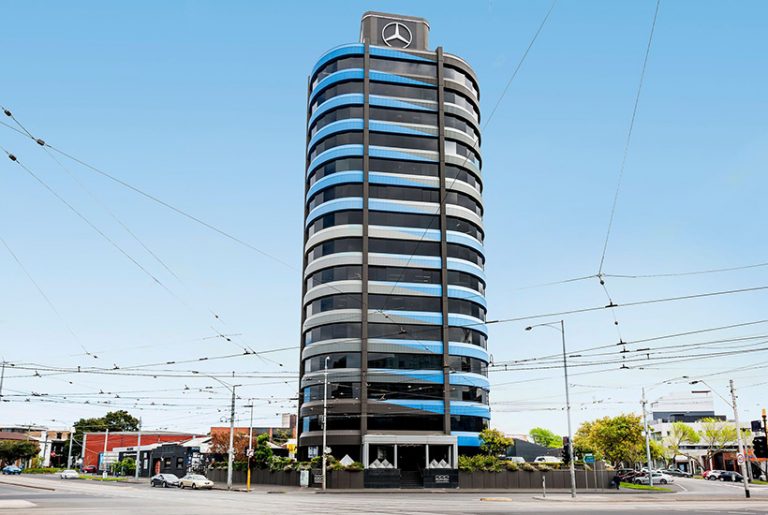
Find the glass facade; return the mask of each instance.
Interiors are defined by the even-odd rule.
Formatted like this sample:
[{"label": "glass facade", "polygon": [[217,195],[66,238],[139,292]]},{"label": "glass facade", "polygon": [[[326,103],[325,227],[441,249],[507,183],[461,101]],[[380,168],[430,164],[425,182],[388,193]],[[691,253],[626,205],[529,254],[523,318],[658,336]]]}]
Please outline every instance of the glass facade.
[{"label": "glass facade", "polygon": [[438,51],[397,51],[364,43],[343,46],[324,55],[308,81],[304,255],[299,450],[315,444],[321,431],[325,365],[328,369],[328,436],[335,447],[361,446],[364,435],[396,433],[459,435],[459,446],[479,446],[477,435],[489,420],[487,367],[488,363],[484,263],[479,88],[474,72],[460,59]]}]

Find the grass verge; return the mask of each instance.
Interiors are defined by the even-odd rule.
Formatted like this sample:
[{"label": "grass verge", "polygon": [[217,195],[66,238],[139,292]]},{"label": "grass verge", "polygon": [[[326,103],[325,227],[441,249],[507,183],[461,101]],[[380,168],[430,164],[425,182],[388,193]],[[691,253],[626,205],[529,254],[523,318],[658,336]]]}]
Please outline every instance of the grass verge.
[{"label": "grass verge", "polygon": [[620,482],[620,488],[631,490],[653,491],[666,492],[672,492],[673,490],[664,487],[644,485],[645,484],[636,484],[624,482]]},{"label": "grass verge", "polygon": [[80,475],[79,479],[94,481],[111,482],[123,482],[129,479],[122,477],[108,477],[104,478],[100,476],[96,476]]}]

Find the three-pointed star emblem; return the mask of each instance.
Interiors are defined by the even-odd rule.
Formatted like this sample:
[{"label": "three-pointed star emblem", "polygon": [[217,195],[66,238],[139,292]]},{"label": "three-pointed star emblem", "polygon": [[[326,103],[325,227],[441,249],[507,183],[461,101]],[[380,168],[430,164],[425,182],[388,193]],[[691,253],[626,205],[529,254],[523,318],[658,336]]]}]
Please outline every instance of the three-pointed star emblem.
[{"label": "three-pointed star emblem", "polygon": [[401,48],[406,48],[410,46],[413,37],[410,29],[405,25],[399,22],[391,22],[382,28],[382,39],[387,46]]}]

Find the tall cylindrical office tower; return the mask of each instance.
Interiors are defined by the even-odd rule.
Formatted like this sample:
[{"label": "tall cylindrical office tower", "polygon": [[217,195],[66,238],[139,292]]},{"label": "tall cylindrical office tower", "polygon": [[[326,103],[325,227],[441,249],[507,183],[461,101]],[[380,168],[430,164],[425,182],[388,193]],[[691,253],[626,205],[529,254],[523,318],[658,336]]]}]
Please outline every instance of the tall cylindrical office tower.
[{"label": "tall cylindrical office tower", "polygon": [[321,453],[324,366],[329,366],[327,442],[336,459],[347,455],[371,469],[395,469],[428,483],[429,470],[455,469],[458,451],[471,451],[479,445],[478,434],[489,420],[485,315],[486,311],[482,214],[479,91],[476,75],[466,62],[441,50],[427,50],[428,25],[425,19],[366,12],[362,19],[361,42],[340,46],[324,54],[312,70],[308,85],[303,307],[302,314],[299,457],[306,459]]}]

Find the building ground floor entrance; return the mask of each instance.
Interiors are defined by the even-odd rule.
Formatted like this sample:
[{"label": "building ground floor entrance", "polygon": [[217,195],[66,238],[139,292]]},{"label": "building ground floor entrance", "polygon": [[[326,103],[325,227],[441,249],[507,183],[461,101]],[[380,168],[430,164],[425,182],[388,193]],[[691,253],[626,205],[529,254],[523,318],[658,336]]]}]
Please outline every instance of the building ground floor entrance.
[{"label": "building ground floor entrance", "polygon": [[362,453],[365,470],[365,488],[408,488],[437,487],[456,488],[458,484],[458,452],[457,437],[449,435],[396,435],[370,434],[364,436]]}]

